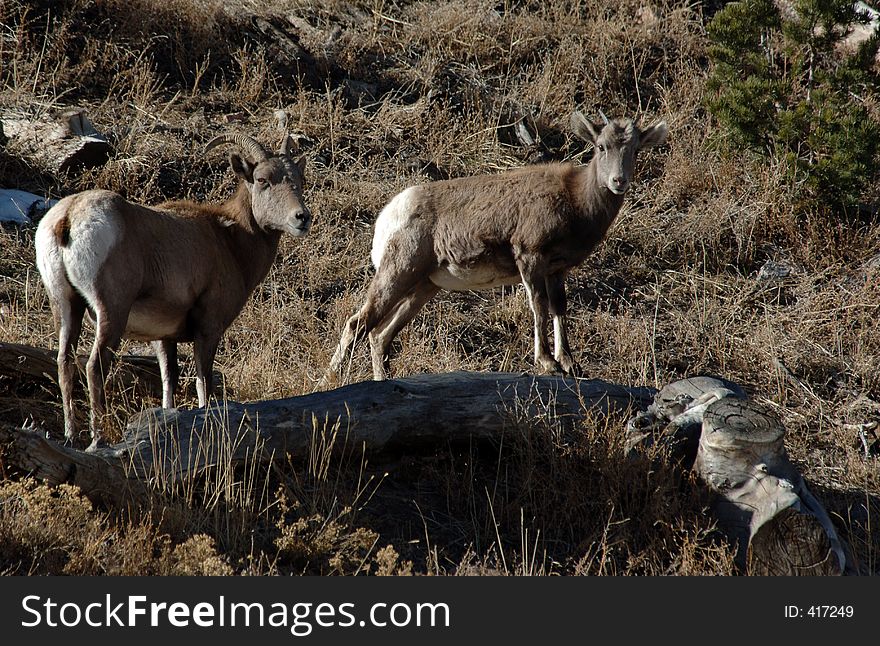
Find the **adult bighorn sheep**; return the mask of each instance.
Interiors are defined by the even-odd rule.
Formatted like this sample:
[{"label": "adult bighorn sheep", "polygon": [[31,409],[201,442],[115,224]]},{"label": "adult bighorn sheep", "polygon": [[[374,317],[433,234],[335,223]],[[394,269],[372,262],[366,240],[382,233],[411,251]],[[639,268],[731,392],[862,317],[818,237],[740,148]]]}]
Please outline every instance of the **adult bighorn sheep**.
[{"label": "adult bighorn sheep", "polygon": [[206,144],[205,152],[223,144],[235,144],[244,154],[230,153],[230,165],[240,180],[237,191],[229,201],[217,204],[174,201],[148,207],[128,202],[117,193],[94,189],[61,199],[41,220],[35,236],[37,265],[48,293],[59,332],[58,369],[67,440],[76,435],[73,401],[75,351],[86,310],[97,331],[87,366],[92,448],[100,442],[106,415],[104,384],[111,359],[123,337],[152,342],[159,363],[163,387],[162,406],[171,409],[178,379],[177,342],[193,342],[199,407],[204,407],[212,391],[212,365],[222,335],[238,315],[256,286],[264,279],[274,261],[282,231],[301,237],[310,230],[311,216],[302,199],[305,159],[293,160],[296,144],[287,135],[279,153],[273,155],[253,138],[238,134],[221,134]]},{"label": "adult bighorn sheep", "polygon": [[[668,127],[662,121],[643,130],[631,119],[604,120],[604,124],[593,124],[577,111],[571,116],[571,127],[579,137],[594,145],[596,151],[588,165],[552,164],[529,166],[495,175],[467,177],[410,187],[397,195],[382,209],[376,221],[371,255],[376,271],[361,309],[347,320],[323,383],[328,383],[337,375],[354,343],[364,335],[369,335],[375,380],[384,379],[390,345],[395,336],[439,290],[479,290],[523,282],[534,317],[534,357],[539,370],[572,374],[578,370],[567,339],[565,274],[584,260],[602,240],[618,212],[631,181],[639,149],[664,143]],[[550,355],[547,337],[548,309],[554,324],[555,358]]]}]

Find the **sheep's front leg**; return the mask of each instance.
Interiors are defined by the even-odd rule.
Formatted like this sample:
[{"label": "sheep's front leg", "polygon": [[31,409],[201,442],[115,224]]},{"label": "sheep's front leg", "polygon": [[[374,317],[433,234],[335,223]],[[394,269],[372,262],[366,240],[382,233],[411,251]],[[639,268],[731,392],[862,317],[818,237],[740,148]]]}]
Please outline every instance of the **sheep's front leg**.
[{"label": "sheep's front leg", "polygon": [[548,308],[548,297],[545,276],[543,272],[538,270],[537,263],[532,260],[517,260],[522,281],[526,289],[528,299],[534,318],[534,356],[536,366],[543,372],[553,373],[561,371],[559,363],[551,357],[547,335],[547,329],[549,321]]},{"label": "sheep's front leg", "polygon": [[194,353],[196,372],[196,385],[199,404],[199,408],[203,408],[207,405],[207,401],[213,392],[213,365],[221,334],[199,334],[194,341]]},{"label": "sheep's front leg", "polygon": [[177,387],[179,379],[179,369],[177,347],[176,341],[162,340],[158,340],[151,342],[159,364],[163,392],[162,399],[162,407],[166,409],[170,409],[174,407],[174,393]]},{"label": "sheep's front leg", "polygon": [[580,375],[580,368],[572,356],[568,338],[566,317],[567,313],[567,299],[565,287],[565,271],[547,276],[546,282],[549,304],[549,313],[553,317],[554,337],[554,356],[565,373],[571,375]]}]

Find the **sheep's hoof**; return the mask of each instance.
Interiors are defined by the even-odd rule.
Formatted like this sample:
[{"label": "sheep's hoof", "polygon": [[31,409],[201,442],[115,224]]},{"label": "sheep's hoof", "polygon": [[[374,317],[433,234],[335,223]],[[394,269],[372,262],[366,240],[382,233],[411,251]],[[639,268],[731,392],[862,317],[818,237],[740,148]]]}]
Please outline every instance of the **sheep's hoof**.
[{"label": "sheep's hoof", "polygon": [[577,378],[582,377],[583,372],[580,366],[573,360],[569,358],[567,359],[564,358],[559,361],[563,372],[566,376]]},{"label": "sheep's hoof", "polygon": [[536,362],[541,373],[547,375],[556,375],[558,376],[563,374],[563,369],[557,361],[551,358],[548,357],[544,358],[539,358]]},{"label": "sheep's hoof", "polygon": [[321,378],[317,384],[316,390],[328,390],[333,389],[339,386],[340,381],[339,374],[328,370]]},{"label": "sheep's hoof", "polygon": [[86,441],[84,438],[85,433],[76,433],[69,435],[65,433],[62,446],[73,449],[82,450],[86,445]]}]

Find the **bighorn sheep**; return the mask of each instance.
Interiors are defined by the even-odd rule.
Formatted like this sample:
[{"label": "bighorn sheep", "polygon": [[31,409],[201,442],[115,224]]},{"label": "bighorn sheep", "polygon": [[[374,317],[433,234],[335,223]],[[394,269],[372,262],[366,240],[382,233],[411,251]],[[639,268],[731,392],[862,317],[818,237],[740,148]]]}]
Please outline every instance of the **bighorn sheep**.
[{"label": "bighorn sheep", "polygon": [[[639,149],[664,143],[668,131],[664,121],[642,130],[630,119],[605,120],[603,125],[592,124],[578,111],[570,119],[575,134],[596,147],[589,165],[551,164],[530,166],[491,176],[474,176],[413,186],[398,194],[383,208],[376,221],[371,255],[376,271],[361,309],[347,320],[323,383],[333,380],[354,343],[368,333],[375,380],[384,379],[390,345],[395,336],[439,290],[478,290],[523,282],[534,317],[534,354],[536,365],[543,371],[574,373],[578,370],[567,339],[565,279],[567,271],[581,263],[601,241],[618,213],[631,180]],[[548,308],[554,324],[555,359],[550,356],[547,338]]]},{"label": "bighorn sheep", "polygon": [[208,142],[205,152],[221,144],[235,144],[245,154],[230,153],[230,165],[240,180],[236,194],[223,204],[202,204],[189,201],[171,201],[151,208],[128,202],[115,192],[94,189],[64,198],[41,219],[35,238],[37,264],[51,303],[59,333],[58,369],[67,440],[74,438],[76,430],[72,397],[76,347],[86,309],[96,329],[94,343],[87,365],[88,392],[91,405],[90,427],[93,447],[100,442],[106,414],[104,384],[111,358],[123,337],[152,342],[159,363],[163,387],[162,407],[173,408],[173,393],[178,382],[177,342],[193,342],[199,406],[204,407],[212,391],[212,366],[219,342],[257,285],[265,278],[275,257],[282,231],[301,237],[309,231],[312,217],[302,198],[305,159],[293,160],[295,142],[287,135],[279,153],[271,154],[252,137],[225,133]]}]

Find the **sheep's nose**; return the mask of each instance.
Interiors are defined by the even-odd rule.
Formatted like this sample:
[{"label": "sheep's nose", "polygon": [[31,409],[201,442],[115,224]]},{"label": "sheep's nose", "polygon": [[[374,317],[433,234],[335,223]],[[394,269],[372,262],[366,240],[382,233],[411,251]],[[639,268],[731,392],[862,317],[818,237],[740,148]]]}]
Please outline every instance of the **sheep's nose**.
[{"label": "sheep's nose", "polygon": [[294,214],[294,219],[301,223],[309,222],[310,218],[310,215],[308,211],[299,211]]},{"label": "sheep's nose", "polygon": [[611,179],[615,187],[621,188],[627,185],[627,180],[622,176],[615,176]]}]

